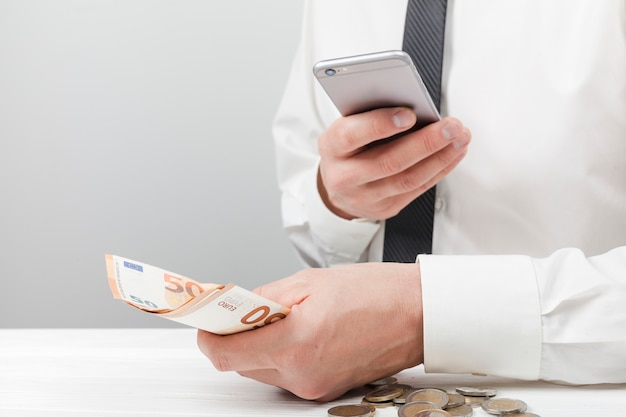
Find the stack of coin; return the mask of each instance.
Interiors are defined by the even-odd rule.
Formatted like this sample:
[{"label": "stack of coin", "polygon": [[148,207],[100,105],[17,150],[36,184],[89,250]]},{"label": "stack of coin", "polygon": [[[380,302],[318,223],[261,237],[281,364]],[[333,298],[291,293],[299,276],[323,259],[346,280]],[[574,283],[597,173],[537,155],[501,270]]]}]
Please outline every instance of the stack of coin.
[{"label": "stack of coin", "polygon": [[497,394],[497,389],[490,387],[457,387],[456,392],[464,396],[466,405],[473,407],[480,407],[486,412],[493,415],[517,417],[540,417],[532,413],[525,413],[527,406],[523,401],[515,399],[503,398],[494,398]]},{"label": "stack of coin", "polygon": [[449,401],[449,398],[446,391],[441,389],[435,388],[422,388],[414,391],[407,396],[407,403],[418,401],[425,401],[430,402],[436,405],[435,409],[436,408],[443,409]]},{"label": "stack of coin", "polygon": [[451,417],[451,414],[446,411],[439,409],[432,409],[428,410],[424,410],[412,415],[411,417]]},{"label": "stack of coin", "polygon": [[345,405],[341,405],[330,408],[327,413],[328,417],[372,417],[375,413],[375,409],[365,405],[353,404],[349,404]]},{"label": "stack of coin", "polygon": [[494,398],[497,394],[497,389],[490,387],[475,387],[461,386],[456,388],[454,393],[448,392],[442,388],[419,388],[406,384],[400,384],[395,377],[388,377],[373,382],[367,385],[374,388],[366,394],[359,405],[339,406],[344,408],[337,410],[337,406],[327,412],[329,417],[373,417],[377,408],[398,406],[398,417],[472,417],[474,407],[480,407],[486,412],[493,415],[517,417],[540,417],[534,413],[525,413],[527,406],[523,401],[509,398]]},{"label": "stack of coin", "polygon": [[444,409],[453,408],[461,406],[465,404],[465,398],[464,396],[457,393],[453,393],[447,392],[448,399],[448,403],[444,406]]},{"label": "stack of coin", "polygon": [[396,384],[398,381],[396,377],[390,376],[391,377],[387,377],[376,380],[369,383],[367,385],[374,388],[377,388],[382,386]]},{"label": "stack of coin", "polygon": [[465,400],[465,404],[474,407],[480,407],[483,401],[495,396],[497,394],[497,390],[495,388],[487,387],[472,387],[462,386],[456,388],[456,392],[463,396]]},{"label": "stack of coin", "polygon": [[504,415],[519,414],[525,412],[527,407],[523,401],[514,399],[504,398],[497,399],[492,399],[486,400],[480,405],[487,413],[497,415]]},{"label": "stack of coin", "polygon": [[367,393],[362,400],[362,405],[369,405],[378,408],[391,407],[395,406],[394,400],[405,395],[405,387],[395,384],[394,384],[380,386]]},{"label": "stack of coin", "polygon": [[393,398],[393,401],[396,406],[401,406],[401,405],[406,403],[408,395],[414,391],[415,391],[415,387],[412,386],[407,384],[402,384],[396,383],[390,386],[400,388],[403,390],[403,394],[397,397]]},{"label": "stack of coin", "polygon": [[424,401],[419,400],[415,401],[408,402],[398,408],[398,417],[413,417],[419,414],[424,411],[431,411],[440,409],[437,405],[428,401]]}]

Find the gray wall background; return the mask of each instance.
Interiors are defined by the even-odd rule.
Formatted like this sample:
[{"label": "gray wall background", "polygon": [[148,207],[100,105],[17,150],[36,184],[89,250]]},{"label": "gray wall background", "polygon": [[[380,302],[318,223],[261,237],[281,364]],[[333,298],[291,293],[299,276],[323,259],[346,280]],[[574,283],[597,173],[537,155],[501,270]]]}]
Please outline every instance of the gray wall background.
[{"label": "gray wall background", "polygon": [[301,267],[282,230],[270,124],[279,102],[299,36],[302,0],[192,0],[176,1],[132,0],[0,0],[0,267],[2,283],[0,327],[172,327],[178,324],[134,310],[112,297],[107,284],[104,253],[112,253],[149,263],[204,282],[233,283],[249,288],[289,275]]}]

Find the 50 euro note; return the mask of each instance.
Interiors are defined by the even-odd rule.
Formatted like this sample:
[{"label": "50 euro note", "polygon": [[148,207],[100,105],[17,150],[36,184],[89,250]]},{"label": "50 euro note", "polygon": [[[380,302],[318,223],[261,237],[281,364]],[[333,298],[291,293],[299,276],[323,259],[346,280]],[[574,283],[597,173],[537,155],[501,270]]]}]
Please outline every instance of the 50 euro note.
[{"label": "50 euro note", "polygon": [[108,282],[114,297],[123,300],[128,304],[143,311],[153,314],[187,325],[221,335],[231,334],[260,327],[286,317],[290,309],[231,283],[224,285],[198,282],[187,277],[150,265],[111,254],[105,254]]}]

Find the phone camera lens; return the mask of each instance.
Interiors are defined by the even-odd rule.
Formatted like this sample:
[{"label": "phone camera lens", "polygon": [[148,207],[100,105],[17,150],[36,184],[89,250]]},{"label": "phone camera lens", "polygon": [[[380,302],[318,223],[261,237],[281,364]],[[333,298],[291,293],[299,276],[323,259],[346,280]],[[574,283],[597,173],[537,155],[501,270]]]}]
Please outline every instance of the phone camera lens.
[{"label": "phone camera lens", "polygon": [[332,76],[336,74],[336,70],[334,69],[327,69],[326,68],[325,73],[328,76]]}]

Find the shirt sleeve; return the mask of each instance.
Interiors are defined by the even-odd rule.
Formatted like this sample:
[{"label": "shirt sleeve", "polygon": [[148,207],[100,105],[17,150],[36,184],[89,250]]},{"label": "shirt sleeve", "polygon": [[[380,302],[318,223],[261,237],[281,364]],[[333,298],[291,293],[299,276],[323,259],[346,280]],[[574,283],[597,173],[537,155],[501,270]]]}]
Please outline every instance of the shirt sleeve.
[{"label": "shirt sleeve", "polygon": [[[274,121],[273,128],[278,182],[281,192],[281,206],[283,225],[291,242],[302,260],[308,265],[314,267],[324,267],[357,262],[366,260],[368,246],[381,227],[379,222],[365,219],[346,220],[335,215],[324,205],[317,188],[317,174],[319,162],[317,139],[325,128],[316,106],[310,49],[312,48],[310,37],[302,36],[294,60],[286,88]],[[308,22],[306,9],[305,14],[303,32],[307,32]]]},{"label": "shirt sleeve", "polygon": [[478,373],[530,380],[538,379],[573,384],[626,383],[626,247],[621,247],[604,254],[587,258],[579,249],[561,249],[545,259],[506,255],[486,256],[454,256],[420,255],[418,259],[421,268],[424,314],[424,344],[425,366],[427,372]]}]

